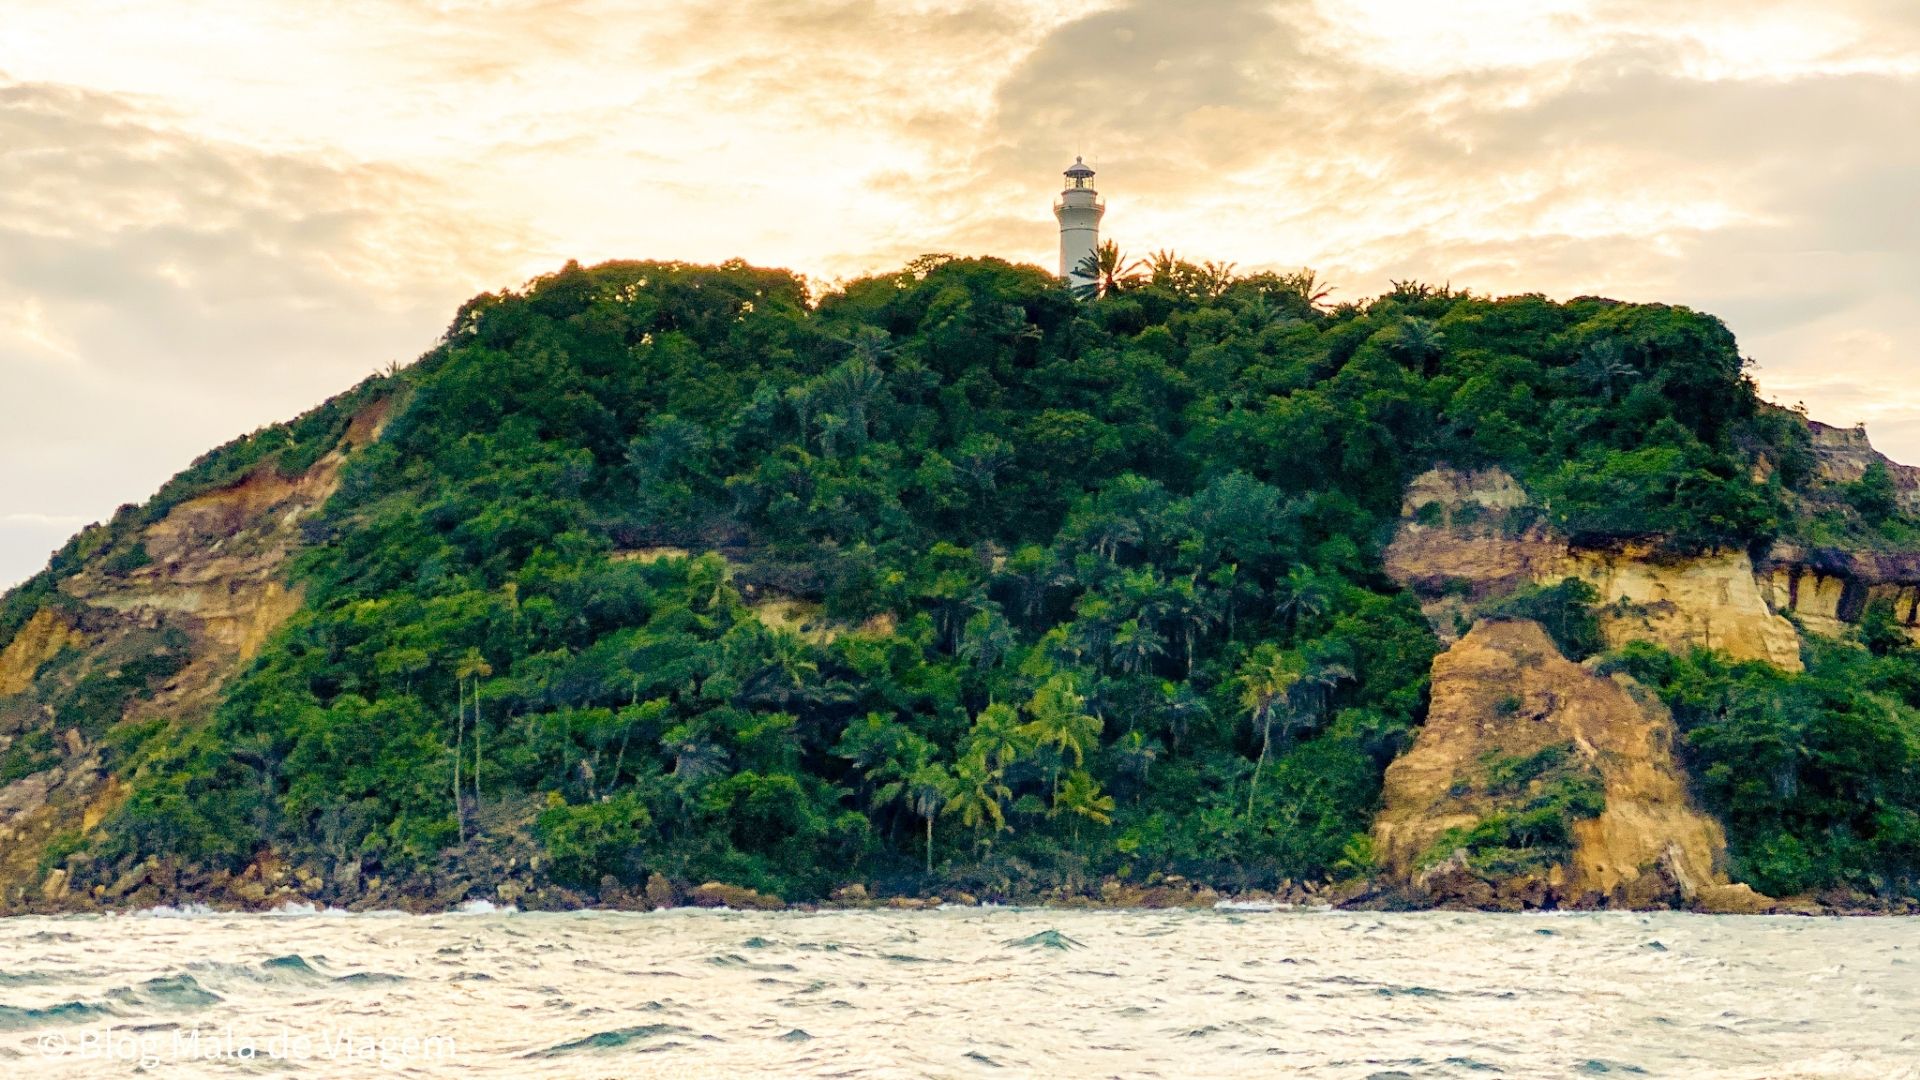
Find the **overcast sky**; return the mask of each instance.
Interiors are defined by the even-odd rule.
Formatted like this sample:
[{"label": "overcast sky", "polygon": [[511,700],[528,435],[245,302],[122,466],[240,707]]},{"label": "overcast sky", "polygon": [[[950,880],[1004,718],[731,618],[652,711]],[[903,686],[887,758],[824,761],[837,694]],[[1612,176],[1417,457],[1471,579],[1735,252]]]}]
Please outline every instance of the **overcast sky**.
[{"label": "overcast sky", "polygon": [[580,258],[731,259],[792,268],[822,282],[893,268],[920,252],[986,253],[1052,266],[1057,236],[1049,208],[1065,164],[1085,153],[1110,204],[1104,232],[1134,254],[1164,247],[1253,269],[1313,266],[1355,300],[1408,277],[1496,294],[1533,291],[1684,303],[1722,315],[1738,334],[1767,395],[1836,424],[1862,423],[1889,454],[1920,463],[1920,0],[1382,0],[981,2],[809,0],[0,0],[0,587],[26,577],[75,529],[147,494],[201,451],[264,423],[290,417],[379,367],[423,352],[462,300]]}]

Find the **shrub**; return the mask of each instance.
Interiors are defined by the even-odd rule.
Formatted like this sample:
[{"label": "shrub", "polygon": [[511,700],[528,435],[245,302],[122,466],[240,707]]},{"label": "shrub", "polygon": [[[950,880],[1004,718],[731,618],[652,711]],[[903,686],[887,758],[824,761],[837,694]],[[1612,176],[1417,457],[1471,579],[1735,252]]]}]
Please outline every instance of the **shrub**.
[{"label": "shrub", "polygon": [[1540,623],[1568,658],[1578,662],[1602,650],[1606,644],[1595,609],[1597,594],[1591,584],[1576,578],[1567,578],[1555,584],[1528,586],[1508,596],[1483,604],[1477,613],[1484,618],[1529,619]]},{"label": "shrub", "polygon": [[602,802],[574,805],[561,801],[542,812],[536,820],[535,830],[552,860],[553,876],[564,884],[591,888],[608,875],[627,885],[645,879],[644,851],[652,832],[652,819],[646,807],[629,791]]}]

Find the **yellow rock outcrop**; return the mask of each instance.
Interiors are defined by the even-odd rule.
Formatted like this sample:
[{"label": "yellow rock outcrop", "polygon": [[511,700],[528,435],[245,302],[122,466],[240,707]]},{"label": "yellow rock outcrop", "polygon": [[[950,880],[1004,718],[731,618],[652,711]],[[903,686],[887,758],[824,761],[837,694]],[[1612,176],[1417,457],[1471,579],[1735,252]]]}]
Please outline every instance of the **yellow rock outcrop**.
[{"label": "yellow rock outcrop", "polygon": [[[1512,906],[1601,907],[1695,906],[1717,910],[1755,910],[1768,902],[1724,878],[1725,838],[1719,825],[1692,805],[1673,751],[1675,728],[1666,710],[1622,677],[1604,677],[1565,659],[1541,626],[1529,621],[1483,621],[1434,661],[1430,715],[1411,749],[1389,767],[1373,839],[1387,879],[1426,901],[1486,906],[1500,896],[1515,898]],[[1460,881],[1420,864],[1450,828],[1473,826],[1493,809],[1469,781],[1494,757],[1523,757],[1566,743],[1602,777],[1605,811],[1575,825],[1572,857],[1531,881]]]},{"label": "yellow rock outcrop", "polygon": [[84,639],[59,613],[50,608],[42,608],[29,619],[0,654],[0,697],[22,693],[30,686],[39,667],[55,656],[65,647],[82,643]]},{"label": "yellow rock outcrop", "polygon": [[[58,583],[64,610],[43,607],[0,652],[0,697],[33,691],[37,669],[69,643],[106,650],[140,632],[163,626],[181,632],[188,643],[187,663],[153,693],[133,700],[122,719],[189,721],[211,710],[227,680],[301,607],[300,591],[288,583],[288,565],[303,543],[299,526],[335,492],[348,451],[376,439],[392,402],[383,398],[354,416],[341,443],[299,476],[284,477],[267,461],[230,485],[182,501],[137,537],[148,557],[142,566],[112,570],[96,559]],[[122,789],[100,769],[98,755],[69,730],[68,751],[60,765],[0,789],[0,889],[16,896],[39,877],[38,852],[49,837],[62,830],[92,831],[119,804]]]},{"label": "yellow rock outcrop", "polygon": [[1451,638],[1476,603],[1533,584],[1551,584],[1572,576],[1589,582],[1599,596],[1601,627],[1611,647],[1642,638],[1673,649],[1712,647],[1739,659],[1768,661],[1788,670],[1801,670],[1800,637],[1792,623],[1778,614],[1747,552],[1737,550],[1684,558],[1668,555],[1645,543],[1610,549],[1575,548],[1526,513],[1526,498],[1512,478],[1497,469],[1474,474],[1438,468],[1416,478],[1408,488],[1401,524],[1385,554],[1385,567],[1392,577],[1415,590],[1442,637]]},{"label": "yellow rock outcrop", "polygon": [[1672,649],[1707,647],[1740,659],[1765,660],[1787,670],[1801,670],[1800,638],[1795,626],[1769,606],[1749,556],[1743,550],[1683,558],[1664,557],[1644,546],[1614,551],[1567,549],[1563,562],[1547,569],[1543,581],[1577,576],[1594,587],[1603,606],[1600,622],[1610,646],[1617,647],[1633,640],[1649,640]]}]

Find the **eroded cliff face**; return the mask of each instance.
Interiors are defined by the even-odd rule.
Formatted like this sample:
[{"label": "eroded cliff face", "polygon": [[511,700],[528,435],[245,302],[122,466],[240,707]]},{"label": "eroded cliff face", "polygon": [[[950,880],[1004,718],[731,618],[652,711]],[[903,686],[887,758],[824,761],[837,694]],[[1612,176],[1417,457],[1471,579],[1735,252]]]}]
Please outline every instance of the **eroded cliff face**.
[{"label": "eroded cliff face", "polygon": [[[1413,747],[1386,770],[1382,810],[1373,829],[1375,849],[1390,885],[1417,903],[1478,908],[1690,907],[1723,911],[1765,910],[1771,902],[1724,877],[1725,840],[1719,824],[1693,806],[1673,751],[1676,730],[1666,710],[1623,676],[1605,677],[1565,659],[1539,624],[1518,620],[1481,622],[1434,661],[1430,714]],[[1552,806],[1569,806],[1570,843],[1555,845],[1551,824],[1526,826],[1527,815]],[[1514,822],[1519,847],[1483,842],[1504,821]],[[1581,798],[1565,799],[1554,786],[1580,792]]]},{"label": "eroded cliff face", "polygon": [[1725,552],[1688,558],[1665,558],[1649,546],[1637,545],[1615,550],[1568,549],[1565,561],[1548,576],[1577,577],[1593,585],[1604,606],[1599,621],[1611,647],[1635,640],[1649,640],[1671,648],[1707,647],[1741,659],[1763,660],[1788,670],[1801,670],[1800,637],[1794,626],[1770,605],[1746,552]]},{"label": "eroded cliff face", "polygon": [[[97,741],[118,724],[156,721],[175,726],[205,717],[226,682],[301,605],[300,590],[288,581],[289,562],[302,545],[300,524],[333,494],[348,453],[376,439],[391,402],[383,398],[356,415],[338,444],[298,477],[282,477],[269,460],[228,486],[184,500],[136,538],[146,561],[130,568],[96,557],[58,584],[58,596],[34,615],[0,654],[0,755],[9,751],[32,772],[0,788],[0,899],[13,909],[67,902],[68,867],[44,865],[49,844],[65,834],[85,835],[95,830],[120,802],[120,787],[103,768]],[[114,715],[96,715],[103,700]]]},{"label": "eroded cliff face", "polygon": [[0,697],[23,693],[30,687],[39,668],[69,646],[83,644],[84,638],[61,613],[51,608],[43,608],[32,616],[0,654]]},{"label": "eroded cliff face", "polygon": [[1678,650],[1699,646],[1717,649],[1741,659],[1763,660],[1793,671],[1801,668],[1799,632],[1770,603],[1771,595],[1746,552],[1725,552],[1693,557],[1669,557],[1646,543],[1609,549],[1575,548],[1543,524],[1514,479],[1498,469],[1474,474],[1442,469],[1423,474],[1409,486],[1400,525],[1384,556],[1387,573],[1414,590],[1443,638],[1455,637],[1476,605],[1531,584],[1550,584],[1572,576],[1589,582],[1599,595],[1601,627],[1611,647],[1642,638]]},{"label": "eroded cliff face", "polygon": [[1920,467],[1902,465],[1888,458],[1873,447],[1863,427],[1841,428],[1809,420],[1807,424],[1817,478],[1832,483],[1849,483],[1861,479],[1870,467],[1877,464],[1887,469],[1893,479],[1899,503],[1908,511],[1920,511]]}]

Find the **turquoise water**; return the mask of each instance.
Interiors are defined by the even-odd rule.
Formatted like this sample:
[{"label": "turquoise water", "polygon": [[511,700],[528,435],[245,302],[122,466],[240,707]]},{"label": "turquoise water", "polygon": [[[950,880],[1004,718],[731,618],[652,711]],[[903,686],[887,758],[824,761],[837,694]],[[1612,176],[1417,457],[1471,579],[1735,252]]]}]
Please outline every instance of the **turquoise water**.
[{"label": "turquoise water", "polygon": [[429,917],[324,913],[242,916],[200,914],[0,919],[0,1076],[41,1076],[958,1077],[1886,1077],[1920,1076],[1920,922],[1615,914],[1531,916],[1242,911],[1147,912],[952,909],[928,912],[540,914],[485,911]]}]

